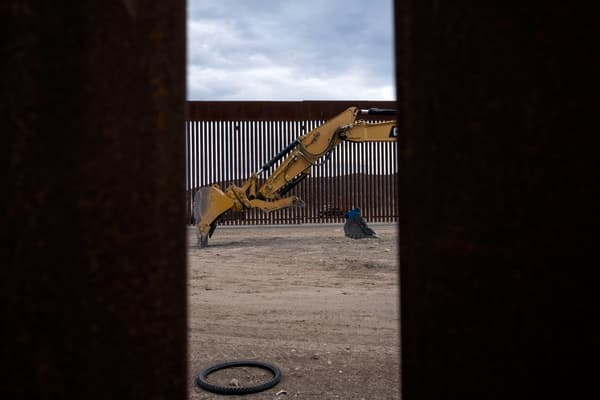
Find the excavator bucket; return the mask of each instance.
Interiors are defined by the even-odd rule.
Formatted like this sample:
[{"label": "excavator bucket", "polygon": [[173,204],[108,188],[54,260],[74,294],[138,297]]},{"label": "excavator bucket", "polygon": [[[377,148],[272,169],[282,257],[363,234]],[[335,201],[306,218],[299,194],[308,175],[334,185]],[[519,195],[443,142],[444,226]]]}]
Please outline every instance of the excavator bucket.
[{"label": "excavator bucket", "polygon": [[344,227],[345,236],[355,239],[358,239],[372,237],[377,237],[375,232],[368,226],[360,214],[360,208],[356,208],[345,213],[346,221]]},{"label": "excavator bucket", "polygon": [[208,240],[216,227],[216,221],[222,215],[233,208],[234,200],[228,196],[217,186],[201,187],[194,195],[194,217],[195,223],[198,229],[198,247],[203,248],[207,246]]}]

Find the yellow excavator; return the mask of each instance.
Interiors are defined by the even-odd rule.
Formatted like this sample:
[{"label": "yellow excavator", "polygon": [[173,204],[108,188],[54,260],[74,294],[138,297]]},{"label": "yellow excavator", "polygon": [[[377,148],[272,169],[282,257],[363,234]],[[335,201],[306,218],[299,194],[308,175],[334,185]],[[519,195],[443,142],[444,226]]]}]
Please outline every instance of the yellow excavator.
[{"label": "yellow excavator", "polygon": [[[343,141],[358,142],[377,142],[397,140],[396,119],[380,122],[371,122],[360,118],[361,115],[395,115],[395,110],[375,108],[365,109],[352,106],[311,131],[299,137],[249,177],[242,186],[231,185],[223,192],[217,184],[201,188],[194,194],[194,218],[198,231],[198,248],[205,248],[217,225],[218,218],[229,211],[242,211],[246,209],[259,208],[266,212],[270,212],[288,207],[304,206],[304,202],[296,196],[284,197],[291,189],[309,175],[311,168],[322,158],[327,159],[334,147]],[[259,176],[268,172],[271,167],[287,155],[287,157],[271,174],[268,178],[259,184]]]}]

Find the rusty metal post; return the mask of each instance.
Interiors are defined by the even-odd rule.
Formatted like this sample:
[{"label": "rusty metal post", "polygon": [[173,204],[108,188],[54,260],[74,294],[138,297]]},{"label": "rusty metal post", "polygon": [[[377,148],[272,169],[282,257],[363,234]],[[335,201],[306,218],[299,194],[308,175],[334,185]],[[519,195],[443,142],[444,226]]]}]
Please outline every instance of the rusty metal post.
[{"label": "rusty metal post", "polygon": [[143,3],[135,1],[93,2],[5,0],[0,7],[0,73],[0,130],[2,138],[0,149],[3,177],[0,284],[2,317],[0,395],[2,399],[187,399],[185,214],[184,210],[185,144],[185,1],[177,0]]},{"label": "rusty metal post", "polygon": [[589,259],[596,259],[596,206],[594,202],[597,160],[597,122],[592,120],[597,102],[594,55],[599,28],[592,9],[576,3],[549,1],[526,7],[513,2],[451,2],[396,1],[395,16],[399,125],[401,316],[403,399],[523,399],[553,397],[573,398],[596,383],[590,376],[596,369],[578,357],[591,355],[590,318],[597,314],[589,286]]}]

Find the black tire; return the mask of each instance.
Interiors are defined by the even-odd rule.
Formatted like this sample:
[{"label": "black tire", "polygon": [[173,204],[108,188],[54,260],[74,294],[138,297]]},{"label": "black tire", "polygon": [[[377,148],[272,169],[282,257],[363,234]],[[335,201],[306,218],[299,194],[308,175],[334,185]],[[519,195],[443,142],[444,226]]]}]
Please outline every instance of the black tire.
[{"label": "black tire", "polygon": [[[266,390],[273,387],[281,381],[281,372],[277,366],[266,362],[250,360],[236,360],[217,364],[202,370],[197,377],[197,384],[202,388],[217,394],[232,395],[238,395],[254,393]],[[259,385],[244,387],[226,387],[214,385],[207,382],[207,376],[211,373],[231,367],[255,367],[265,369],[269,371],[273,374],[273,378],[271,380]]]}]

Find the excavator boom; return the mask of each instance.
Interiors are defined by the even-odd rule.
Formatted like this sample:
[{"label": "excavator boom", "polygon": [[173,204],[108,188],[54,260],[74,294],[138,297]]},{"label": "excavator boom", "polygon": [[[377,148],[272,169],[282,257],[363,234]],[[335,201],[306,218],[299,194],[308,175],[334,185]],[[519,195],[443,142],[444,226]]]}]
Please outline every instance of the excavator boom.
[{"label": "excavator boom", "polygon": [[[350,107],[323,124],[298,138],[265,164],[260,170],[252,174],[242,186],[231,185],[224,191],[216,185],[201,188],[194,194],[194,217],[198,230],[198,248],[207,247],[208,240],[216,227],[218,218],[229,211],[241,211],[251,208],[259,208],[266,212],[277,210],[288,207],[303,206],[304,202],[296,196],[284,197],[291,189],[310,174],[311,168],[323,157],[329,155],[333,148],[343,141],[359,142],[390,141],[397,141],[396,119],[383,122],[369,122],[357,118],[361,115],[395,115],[395,110],[375,109],[362,110],[357,107]],[[268,172],[271,167],[285,157],[285,160],[260,184],[259,176]]]}]

